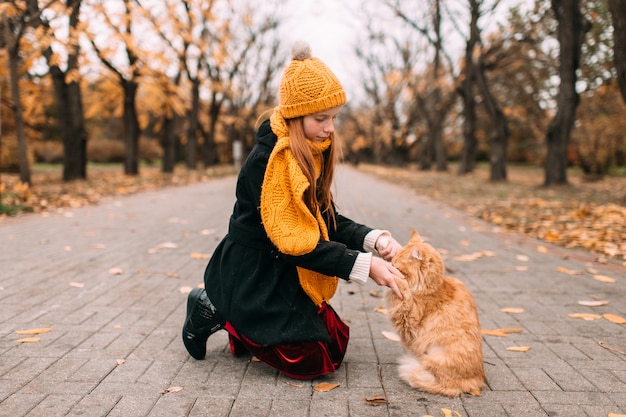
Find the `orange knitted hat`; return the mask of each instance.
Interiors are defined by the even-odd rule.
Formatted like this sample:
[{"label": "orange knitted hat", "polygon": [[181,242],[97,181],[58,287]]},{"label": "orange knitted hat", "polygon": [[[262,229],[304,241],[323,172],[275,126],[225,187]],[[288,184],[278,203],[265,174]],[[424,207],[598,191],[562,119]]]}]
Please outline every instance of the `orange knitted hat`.
[{"label": "orange knitted hat", "polygon": [[295,43],[292,49],[292,61],[284,71],[279,88],[279,109],[282,115],[286,119],[317,113],[346,103],[346,95],[337,77],[320,59],[312,57],[310,48],[308,44],[300,41]]}]

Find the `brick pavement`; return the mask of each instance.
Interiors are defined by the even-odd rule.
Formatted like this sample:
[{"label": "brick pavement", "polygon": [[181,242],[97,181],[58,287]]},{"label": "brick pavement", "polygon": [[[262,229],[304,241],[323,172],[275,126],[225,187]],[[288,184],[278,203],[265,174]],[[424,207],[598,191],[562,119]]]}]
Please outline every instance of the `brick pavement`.
[{"label": "brick pavement", "polygon": [[[231,358],[224,331],[209,338],[207,360],[197,362],[188,356],[179,337],[187,300],[180,288],[200,285],[206,259],[225,232],[234,199],[234,178],[105,200],[99,205],[43,215],[31,215],[0,221],[0,417],[94,416],[152,417],[201,416],[286,416],[293,417],[444,416],[443,408],[467,417],[512,416],[603,416],[626,413],[626,355],[598,345],[626,351],[625,327],[603,319],[589,321],[567,318],[570,313],[612,313],[626,318],[626,267],[597,264],[586,254],[552,247],[517,235],[500,233],[490,226],[405,189],[375,179],[344,166],[338,172],[337,199],[344,214],[372,226],[388,229],[403,243],[414,227],[444,254],[449,273],[465,282],[477,301],[482,328],[520,327],[523,331],[505,338],[483,336],[488,387],[479,398],[466,395],[452,399],[412,390],[397,378],[395,360],[403,353],[399,344],[382,336],[381,331],[392,331],[386,316],[374,310],[385,302],[369,293],[377,286],[342,283],[332,303],[351,328],[351,338],[344,364],[335,374],[308,382],[292,380],[249,358]],[[17,343],[16,329],[52,328],[35,343]],[[495,254],[464,263],[455,257],[489,250]],[[318,392],[313,389],[320,381],[341,384],[331,392]],[[577,300],[608,299],[606,307],[584,307]],[[618,280],[611,284],[594,280],[590,268]],[[389,404],[371,407],[363,399],[384,395]],[[557,267],[584,272],[580,276],[557,273]],[[531,346],[527,353],[506,351],[509,346]],[[524,308],[524,313],[514,314],[500,311],[507,307]],[[547,254],[536,250],[539,245],[549,248]],[[111,268],[120,268],[121,274],[111,274]]]}]

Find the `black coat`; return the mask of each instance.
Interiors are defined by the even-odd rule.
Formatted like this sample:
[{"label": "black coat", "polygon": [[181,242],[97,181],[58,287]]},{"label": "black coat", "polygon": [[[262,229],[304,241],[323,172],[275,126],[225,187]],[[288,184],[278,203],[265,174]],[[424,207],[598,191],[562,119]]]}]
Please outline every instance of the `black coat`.
[{"label": "black coat", "polygon": [[317,308],[300,286],[296,268],[298,266],[347,280],[359,252],[363,250],[364,238],[372,229],[336,213],[337,229],[328,226],[330,241],[321,240],[313,251],[305,255],[295,257],[280,253],[268,238],[261,222],[260,211],[260,196],[266,165],[277,139],[266,120],[257,131],[257,143],[242,166],[238,178],[236,190],[236,201],[230,221],[228,233],[218,245],[206,269],[204,278],[206,291],[217,309],[234,328],[253,342],[266,346],[307,341],[329,341],[329,336],[317,313]]}]

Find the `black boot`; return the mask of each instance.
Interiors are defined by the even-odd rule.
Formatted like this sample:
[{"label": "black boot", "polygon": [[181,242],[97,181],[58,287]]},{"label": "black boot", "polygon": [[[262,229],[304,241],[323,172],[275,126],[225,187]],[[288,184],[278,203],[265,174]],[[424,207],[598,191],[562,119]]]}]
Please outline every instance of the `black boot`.
[{"label": "black boot", "polygon": [[191,356],[198,360],[204,359],[206,352],[206,341],[210,335],[223,328],[225,322],[209,299],[205,290],[201,288],[195,288],[190,292],[188,296],[186,317],[182,331],[182,337],[184,345]]}]

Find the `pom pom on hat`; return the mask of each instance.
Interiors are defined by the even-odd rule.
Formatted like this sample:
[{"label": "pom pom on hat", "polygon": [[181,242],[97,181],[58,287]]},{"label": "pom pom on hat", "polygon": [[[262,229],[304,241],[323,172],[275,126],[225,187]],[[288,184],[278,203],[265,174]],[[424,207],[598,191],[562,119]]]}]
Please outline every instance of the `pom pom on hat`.
[{"label": "pom pom on hat", "polygon": [[311,49],[309,44],[303,41],[297,41],[292,48],[292,60],[297,60],[302,61],[312,57]]},{"label": "pom pom on hat", "polygon": [[288,119],[320,112],[346,103],[346,95],[341,84],[335,74],[319,59],[312,56],[309,44],[299,40],[292,46],[292,60],[283,73],[279,88],[279,110],[284,118]]}]

